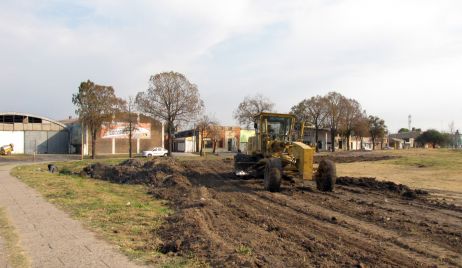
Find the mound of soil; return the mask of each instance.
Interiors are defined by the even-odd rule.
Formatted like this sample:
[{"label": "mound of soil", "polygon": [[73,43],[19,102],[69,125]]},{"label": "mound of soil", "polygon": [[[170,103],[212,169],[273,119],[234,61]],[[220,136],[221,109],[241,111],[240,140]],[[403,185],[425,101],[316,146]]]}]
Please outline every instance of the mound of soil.
[{"label": "mound of soil", "polygon": [[376,178],[368,177],[352,178],[354,177],[338,177],[336,183],[337,184],[347,186],[357,186],[370,189],[381,191],[387,191],[399,194],[404,197],[413,199],[418,197],[418,195],[426,195],[429,193],[423,190],[417,189],[412,189],[405,185],[401,184],[397,184],[393,182],[389,181],[377,181]]},{"label": "mound of soil", "polygon": [[137,159],[129,159],[117,165],[110,165],[98,163],[91,164],[83,169],[83,174],[92,178],[109,181],[116,183],[127,184],[144,184],[150,186],[150,193],[157,198],[167,200],[175,200],[176,207],[184,207],[183,203],[187,203],[187,194],[191,189],[191,182],[183,175],[187,173],[184,166],[172,158],[155,159],[147,162],[141,161]]},{"label": "mound of soil", "polygon": [[358,162],[377,161],[388,160],[398,158],[397,156],[384,155],[366,154],[362,154],[354,155],[350,154],[346,155],[340,155],[315,155],[314,160],[315,163],[320,163],[322,159],[327,159],[335,162],[336,163],[347,163]]}]

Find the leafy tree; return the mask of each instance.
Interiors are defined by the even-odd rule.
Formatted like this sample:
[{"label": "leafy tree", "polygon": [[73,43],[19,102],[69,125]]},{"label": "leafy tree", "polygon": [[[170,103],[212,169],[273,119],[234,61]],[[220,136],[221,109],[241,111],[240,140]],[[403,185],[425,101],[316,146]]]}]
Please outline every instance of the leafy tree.
[{"label": "leafy tree", "polygon": [[136,102],[139,110],[159,120],[166,122],[168,141],[168,155],[171,155],[173,148],[173,133],[179,123],[194,120],[203,109],[204,105],[196,85],[191,83],[183,74],[171,71],[161,73],[151,76],[149,88],[144,92],[139,92],[136,97]]},{"label": "leafy tree", "polygon": [[379,118],[380,117],[373,116],[369,116],[369,133],[371,136],[373,144],[373,150],[375,150],[375,146],[377,139],[379,139],[383,140],[384,137],[387,131],[387,128],[384,120]]},{"label": "leafy tree", "polygon": [[409,129],[405,128],[401,128],[398,132],[399,133],[406,133],[410,132]]},{"label": "leafy tree", "polygon": [[416,141],[421,144],[423,145],[429,143],[431,144],[434,149],[438,145],[443,146],[446,141],[446,140],[443,134],[436,130],[432,129],[431,129],[424,132],[420,135],[417,137]]},{"label": "leafy tree", "polygon": [[239,104],[238,108],[234,112],[234,118],[242,125],[249,127],[254,121],[254,117],[260,113],[265,112],[269,112],[273,111],[275,104],[261,94],[258,94],[254,96],[249,96],[245,97],[243,101]]},{"label": "leafy tree", "polygon": [[96,145],[97,133],[101,128],[102,125],[111,121],[113,115],[117,113],[125,103],[122,99],[116,97],[114,90],[111,86],[106,86],[98,85],[89,80],[81,83],[77,93],[72,95],[72,102],[78,108],[74,111],[78,115],[82,125],[82,131],[84,126],[89,128],[91,134],[92,146],[92,159],[96,158]]},{"label": "leafy tree", "polygon": [[318,141],[318,135],[319,129],[325,125],[326,118],[327,114],[327,110],[325,104],[326,103],[322,97],[318,95],[309,99],[305,99],[296,105],[291,108],[291,113],[295,115],[298,122],[306,122],[312,124],[315,128],[315,135],[316,151],[320,151],[317,145]]},{"label": "leafy tree", "polygon": [[344,111],[344,103],[346,98],[342,95],[336,92],[329,92],[323,99],[323,104],[326,108],[327,113],[326,122],[331,131],[331,151],[335,153],[335,138],[339,129],[341,121],[341,116]]},{"label": "leafy tree", "polygon": [[350,136],[353,134],[355,125],[362,117],[363,114],[361,106],[357,100],[344,98],[341,104],[339,104],[343,106],[343,112],[340,117],[341,123],[341,131],[344,137],[346,137],[347,143],[347,150],[350,150]]}]

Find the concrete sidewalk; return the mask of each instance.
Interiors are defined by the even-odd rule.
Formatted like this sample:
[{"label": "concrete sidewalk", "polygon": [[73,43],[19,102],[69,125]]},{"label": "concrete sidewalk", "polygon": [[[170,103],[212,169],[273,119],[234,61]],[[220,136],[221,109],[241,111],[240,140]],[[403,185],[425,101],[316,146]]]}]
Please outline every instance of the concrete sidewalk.
[{"label": "concrete sidewalk", "polygon": [[7,262],[7,258],[6,253],[4,247],[4,242],[0,236],[0,268],[8,268],[10,267]]},{"label": "concrete sidewalk", "polygon": [[34,267],[45,267],[49,268],[60,267],[143,267],[134,264],[125,256],[120,253],[112,246],[106,242],[96,238],[93,233],[83,228],[79,222],[72,219],[65,213],[46,201],[34,190],[10,175],[11,165],[0,165],[0,206],[5,208],[11,222],[15,227],[20,239],[20,245],[25,251]]}]

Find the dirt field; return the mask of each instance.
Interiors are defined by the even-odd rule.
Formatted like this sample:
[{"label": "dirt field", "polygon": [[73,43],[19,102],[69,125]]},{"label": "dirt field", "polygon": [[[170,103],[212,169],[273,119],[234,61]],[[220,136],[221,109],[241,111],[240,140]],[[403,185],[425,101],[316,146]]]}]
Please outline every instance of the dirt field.
[{"label": "dirt field", "polygon": [[[362,153],[360,152],[346,153],[344,152],[335,154],[338,174],[342,176],[367,177],[374,177],[380,180],[385,180],[407,185],[414,188],[422,188],[431,192],[431,198],[447,202],[455,203],[462,207],[462,151],[447,150],[441,149],[437,150],[427,149],[415,149],[413,150],[400,150],[382,151]],[[361,159],[361,158],[374,159],[378,161],[341,161],[345,159],[348,160]]]},{"label": "dirt field", "polygon": [[183,161],[164,159],[143,164],[135,161],[125,163],[123,167],[94,167],[86,170],[92,177],[127,183],[146,183],[150,185],[154,196],[170,201],[170,205],[175,211],[152,237],[152,247],[158,247],[163,253],[196,258],[215,267],[313,267],[355,267],[462,267],[462,208],[429,198],[424,192],[411,190],[412,194],[405,194],[408,188],[391,183],[382,183],[367,179],[341,178],[334,193],[319,193],[312,182],[284,183],[282,193],[264,192],[261,179],[236,180],[232,173],[232,163],[220,160],[203,161],[199,160]]}]

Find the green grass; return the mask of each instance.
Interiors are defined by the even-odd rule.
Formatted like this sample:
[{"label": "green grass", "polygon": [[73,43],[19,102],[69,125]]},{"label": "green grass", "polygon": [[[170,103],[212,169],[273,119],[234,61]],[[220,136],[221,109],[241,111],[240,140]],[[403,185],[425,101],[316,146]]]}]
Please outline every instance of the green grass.
[{"label": "green grass", "polygon": [[426,150],[412,150],[408,151],[394,152],[399,154],[400,158],[384,161],[385,163],[405,166],[418,167],[430,167],[440,169],[445,169],[449,170],[458,169],[462,166],[462,150],[435,149],[428,149]]},{"label": "green grass", "polygon": [[9,221],[5,212],[4,209],[0,208],[0,238],[3,242],[2,249],[6,254],[7,258],[7,262],[11,267],[16,268],[20,268],[31,267],[28,259],[24,253],[22,248],[18,244],[19,240],[14,228]]},{"label": "green grass", "polygon": [[252,254],[252,250],[249,246],[243,245],[241,244],[236,250],[236,252],[242,255],[251,256]]},{"label": "green grass", "polygon": [[[163,222],[163,218],[171,212],[165,205],[163,201],[155,199],[147,193],[147,188],[142,185],[123,185],[74,175],[50,174],[47,170],[47,164],[21,166],[13,169],[12,174],[20,179],[28,185],[38,191],[50,202],[57,205],[65,210],[74,218],[81,221],[88,228],[118,246],[120,250],[132,259],[142,262],[159,264],[159,266],[166,265],[171,268],[170,263],[175,263],[174,267],[188,266],[179,264],[188,262],[181,259],[168,257],[158,252],[154,232]],[[103,160],[89,160],[55,163],[59,170],[69,172],[78,172],[85,166],[93,162],[102,162],[110,164],[118,164],[125,159],[107,159]]]}]

